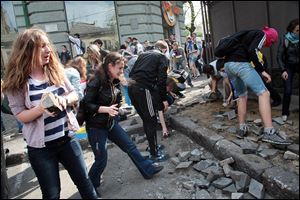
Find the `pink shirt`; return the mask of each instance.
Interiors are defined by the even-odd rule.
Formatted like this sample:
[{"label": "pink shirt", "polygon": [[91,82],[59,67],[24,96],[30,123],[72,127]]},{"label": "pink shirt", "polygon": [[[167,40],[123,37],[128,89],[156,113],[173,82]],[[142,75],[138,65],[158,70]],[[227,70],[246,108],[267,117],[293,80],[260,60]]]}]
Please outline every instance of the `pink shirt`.
[{"label": "pink shirt", "polygon": [[[29,147],[41,148],[45,147],[45,132],[44,119],[42,114],[41,116],[30,122],[26,123],[23,124],[23,135]],[[9,103],[12,112],[15,116],[22,112],[22,111],[30,109],[34,107],[31,102],[29,98],[28,91],[24,94],[22,91],[20,91],[13,94],[9,92],[10,93],[6,93]],[[67,78],[65,78],[64,84],[61,86],[67,91],[66,95],[67,94],[71,92],[74,91],[74,87],[71,84]],[[68,112],[67,114],[70,119],[71,126],[78,127],[78,122],[73,120],[76,119],[76,118],[73,112]],[[74,135],[75,133],[71,131],[70,130],[69,135],[70,137]]]}]

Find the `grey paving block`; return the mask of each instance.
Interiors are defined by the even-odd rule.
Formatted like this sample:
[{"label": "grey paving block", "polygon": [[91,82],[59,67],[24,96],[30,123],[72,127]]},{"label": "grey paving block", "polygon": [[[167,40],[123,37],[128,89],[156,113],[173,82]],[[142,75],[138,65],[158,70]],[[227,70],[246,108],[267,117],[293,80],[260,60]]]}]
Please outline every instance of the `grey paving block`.
[{"label": "grey paving block", "polygon": [[279,167],[273,167],[266,169],[264,173],[262,175],[262,182],[268,192],[268,193],[272,194],[275,198],[292,199],[299,199],[299,175],[296,174],[292,172],[290,172]]},{"label": "grey paving block", "polygon": [[254,179],[251,179],[249,187],[249,193],[253,195],[254,196],[259,199],[263,199],[264,198],[265,190],[265,189],[262,183],[259,182]]}]

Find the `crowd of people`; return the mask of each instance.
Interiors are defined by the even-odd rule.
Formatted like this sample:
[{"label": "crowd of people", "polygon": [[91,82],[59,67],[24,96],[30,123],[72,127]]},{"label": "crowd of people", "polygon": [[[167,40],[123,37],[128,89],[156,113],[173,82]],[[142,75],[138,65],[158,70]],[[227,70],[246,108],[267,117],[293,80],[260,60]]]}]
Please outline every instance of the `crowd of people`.
[{"label": "crowd of people", "polygon": [[[204,73],[210,77],[212,94],[218,95],[218,81],[223,79],[225,91],[223,99],[224,107],[237,101],[237,107],[239,126],[237,137],[242,138],[248,134],[248,126],[246,122],[247,104],[247,88],[251,89],[258,97],[259,110],[264,126],[262,141],[274,144],[287,145],[291,143],[281,136],[272,124],[270,96],[273,100],[272,105],[277,106],[282,102],[282,116],[284,121],[290,116],[289,107],[291,99],[293,78],[299,71],[299,20],[295,19],[289,23],[286,34],[280,40],[277,30],[266,26],[261,30],[242,31],[232,36],[237,36],[238,42],[230,52],[209,63],[203,63],[203,44],[194,33],[186,38],[185,44],[182,48],[173,33],[169,38],[156,41],[153,45],[147,39],[142,45],[138,39],[129,37],[120,47],[119,52],[110,52],[104,49],[101,39],[96,40],[84,49],[79,34],[69,35],[69,39],[76,49],[76,55],[73,59],[64,44],[60,53],[57,54],[46,32],[36,27],[30,28],[21,33],[15,41],[6,71],[4,81],[1,87],[8,99],[11,112],[23,124],[22,131],[27,144],[29,161],[38,179],[42,193],[43,198],[60,198],[59,163],[63,164],[77,187],[82,197],[94,199],[100,196],[98,188],[101,184],[101,177],[107,165],[107,151],[106,144],[108,139],[115,143],[122,151],[126,152],[144,178],[150,179],[164,168],[158,163],[168,158],[161,152],[161,147],[157,142],[158,117],[162,126],[163,137],[167,138],[169,134],[163,115],[175,100],[185,96],[180,92],[181,86],[186,83],[193,88],[192,81]],[[122,100],[124,95],[126,105],[133,106],[142,120],[149,146],[150,156],[146,158],[142,156],[134,143],[123,128],[119,125]],[[284,90],[283,101],[277,92],[270,85],[271,77],[267,71],[267,60],[261,52],[262,47],[268,48],[279,40],[278,63],[282,70],[282,78],[284,82]],[[88,171],[80,145],[74,134],[79,127],[75,116],[82,102],[86,112],[85,125],[88,137],[95,159]],[[43,105],[44,93],[54,93],[56,99],[63,109],[58,112],[50,111]],[[171,77],[169,73],[177,73],[182,80]],[[222,55],[219,51],[216,55]]]}]

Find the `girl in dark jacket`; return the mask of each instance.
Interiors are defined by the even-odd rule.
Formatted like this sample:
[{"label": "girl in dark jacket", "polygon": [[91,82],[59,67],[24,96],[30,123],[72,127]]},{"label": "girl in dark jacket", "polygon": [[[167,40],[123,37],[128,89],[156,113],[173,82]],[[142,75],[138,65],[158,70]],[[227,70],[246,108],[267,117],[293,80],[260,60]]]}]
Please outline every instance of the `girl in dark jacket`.
[{"label": "girl in dark jacket", "polygon": [[289,24],[287,28],[287,32],[284,36],[279,45],[278,50],[277,59],[278,63],[281,68],[282,72],[282,76],[281,76],[284,81],[284,90],[282,112],[282,117],[283,121],[286,121],[290,113],[289,108],[291,100],[293,82],[293,78],[295,74],[295,73],[299,73],[299,19],[293,19]]},{"label": "girl in dark jacket", "polygon": [[123,151],[127,153],[145,179],[150,179],[155,174],[162,170],[163,166],[159,166],[151,160],[145,159],[140,153],[128,135],[118,123],[117,119],[119,112],[119,106],[121,99],[119,80],[120,75],[123,73],[124,63],[123,57],[119,53],[113,52],[107,55],[101,67],[96,72],[94,77],[90,81],[87,86],[85,100],[89,118],[86,121],[86,126],[89,142],[92,148],[95,157],[95,161],[92,166],[89,172],[89,175],[95,188],[100,187],[100,176],[104,170],[107,164],[107,152],[106,145],[107,139],[109,139],[120,147]]}]

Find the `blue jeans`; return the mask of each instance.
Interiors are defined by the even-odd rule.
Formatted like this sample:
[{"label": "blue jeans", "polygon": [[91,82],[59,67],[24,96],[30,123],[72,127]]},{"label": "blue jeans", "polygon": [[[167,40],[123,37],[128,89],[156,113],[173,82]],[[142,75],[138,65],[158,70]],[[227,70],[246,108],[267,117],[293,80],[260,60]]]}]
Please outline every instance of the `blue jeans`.
[{"label": "blue jeans", "polygon": [[249,62],[226,62],[224,66],[226,72],[229,78],[232,82],[234,88],[236,92],[237,96],[246,96],[247,94],[247,87],[248,87],[258,96],[260,95],[267,90],[261,78],[254,68],[251,66]]},{"label": "blue jeans", "polygon": [[289,116],[290,114],[289,108],[291,100],[292,91],[293,85],[293,79],[296,72],[295,68],[299,66],[290,66],[288,67],[287,68],[288,78],[285,82],[284,80],[284,90],[282,106],[282,115],[286,115]]},{"label": "blue jeans", "polygon": [[88,135],[88,139],[93,151],[95,158],[95,160],[89,172],[90,178],[95,188],[100,187],[100,177],[104,170],[107,164],[107,146],[106,144],[108,139],[115,143],[116,145],[120,147],[123,152],[127,153],[136,166],[140,172],[145,178],[150,178],[153,174],[155,169],[152,165],[153,161],[145,159],[140,153],[131,139],[128,135],[118,123],[116,123],[111,130],[103,128],[89,128],[87,131]]},{"label": "blue jeans", "polygon": [[91,182],[88,176],[87,169],[83,156],[82,152],[81,147],[77,139],[75,137],[64,142],[56,144],[50,147],[38,148],[28,147],[28,154],[29,160],[39,182],[42,191],[43,199],[59,199],[61,187],[60,183],[59,170],[59,162],[62,163],[65,168],[68,172],[71,178],[77,187],[82,198],[85,199],[91,198],[92,199],[96,199],[97,195]]}]

